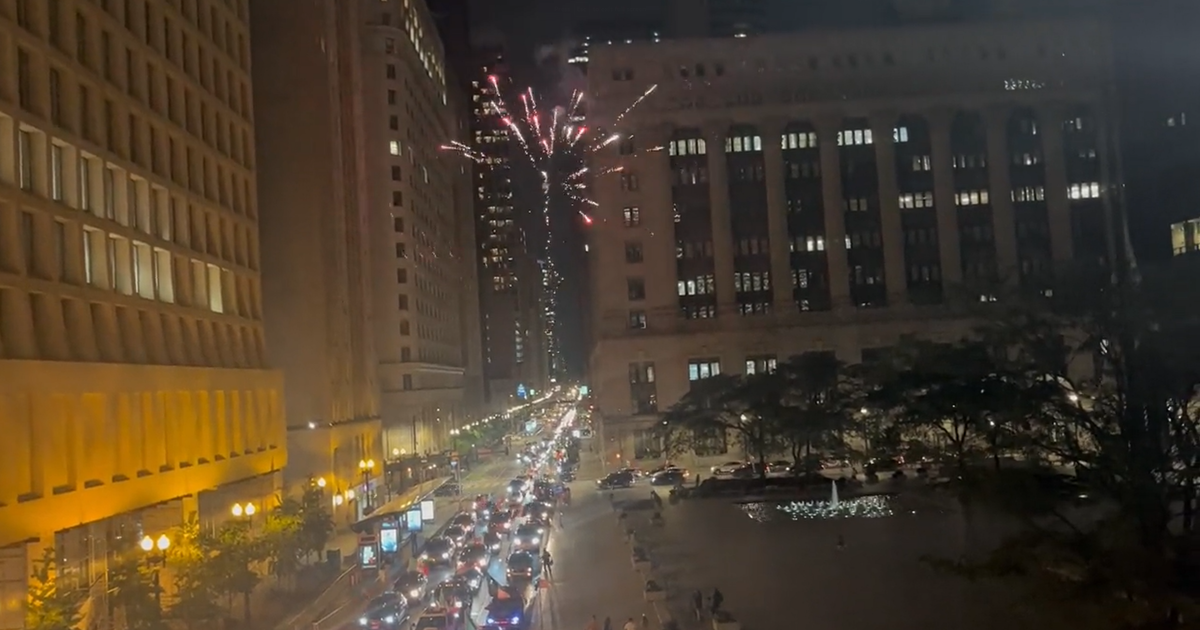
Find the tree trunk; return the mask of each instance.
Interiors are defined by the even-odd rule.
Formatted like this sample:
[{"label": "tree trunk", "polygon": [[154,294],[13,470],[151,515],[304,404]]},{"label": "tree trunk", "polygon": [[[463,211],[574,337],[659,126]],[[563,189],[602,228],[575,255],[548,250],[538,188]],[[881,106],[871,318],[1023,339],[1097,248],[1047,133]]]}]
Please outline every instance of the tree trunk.
[{"label": "tree trunk", "polygon": [[251,619],[251,595],[250,591],[243,591],[243,613],[245,622],[249,623]]}]

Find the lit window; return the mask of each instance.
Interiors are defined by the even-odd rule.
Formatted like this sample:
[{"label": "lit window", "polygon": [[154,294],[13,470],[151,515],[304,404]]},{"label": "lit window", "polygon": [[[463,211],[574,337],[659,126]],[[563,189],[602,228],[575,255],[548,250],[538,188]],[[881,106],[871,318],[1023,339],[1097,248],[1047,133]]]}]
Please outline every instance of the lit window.
[{"label": "lit window", "polygon": [[400,155],[400,145],[398,141],[394,140],[389,142],[389,153],[394,156]]}]

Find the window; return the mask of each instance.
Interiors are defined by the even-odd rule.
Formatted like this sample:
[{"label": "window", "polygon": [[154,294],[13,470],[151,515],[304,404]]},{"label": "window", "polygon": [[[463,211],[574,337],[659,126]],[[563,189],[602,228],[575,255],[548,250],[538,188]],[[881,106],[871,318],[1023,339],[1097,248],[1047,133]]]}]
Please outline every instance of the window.
[{"label": "window", "polygon": [[900,194],[899,201],[899,206],[901,209],[924,208],[933,208],[933,194],[930,190],[925,192]]},{"label": "window", "polygon": [[909,133],[907,127],[902,126],[894,127],[893,138],[894,143],[905,143],[909,141]]},{"label": "window", "polygon": [[854,198],[848,198],[844,200],[844,209],[848,212],[867,212],[870,208],[869,200],[864,197],[856,197]]},{"label": "window", "polygon": [[915,172],[926,172],[931,171],[931,156],[927,155],[914,155],[912,158],[912,170]]},{"label": "window", "polygon": [[397,284],[407,284],[408,278],[407,269],[403,268],[397,268]]},{"label": "window", "polygon": [[1087,183],[1074,183],[1069,186],[1068,191],[1068,198],[1072,200],[1087,199],[1096,199],[1100,197],[1100,184],[1097,182],[1089,182]]},{"label": "window", "polygon": [[17,160],[19,183],[20,188],[25,191],[32,191],[34,183],[33,158],[33,140],[31,132],[21,129],[18,133]]},{"label": "window", "polygon": [[35,271],[36,256],[35,253],[35,244],[34,217],[32,213],[22,211],[20,214],[20,234],[26,274],[32,276]]},{"label": "window", "polygon": [[737,136],[727,137],[725,141],[725,152],[730,153],[753,152],[762,151],[762,146],[761,137],[757,135],[751,136]]},{"label": "window", "polygon": [[775,355],[762,355],[760,356],[751,356],[746,358],[745,365],[745,374],[750,375],[771,373],[775,372],[777,365],[777,360]]},{"label": "window", "polygon": [[394,217],[393,219],[394,231],[397,233],[404,233],[405,229],[405,223],[403,217]]},{"label": "window", "polygon": [[838,146],[847,146],[868,145],[873,144],[873,134],[871,129],[857,129],[851,130],[838,131],[837,142]]},{"label": "window", "polygon": [[401,259],[407,258],[406,249],[406,245],[403,243],[396,243],[395,248],[396,258]]},{"label": "window", "polygon": [[400,156],[400,146],[399,142],[395,140],[391,140],[389,143],[389,154],[395,156]]},{"label": "window", "polygon": [[392,207],[398,207],[403,205],[403,191],[392,191]]},{"label": "window", "polygon": [[58,126],[62,126],[62,112],[61,73],[56,69],[51,69],[49,75],[50,116],[53,123]]},{"label": "window", "polygon": [[103,187],[102,191],[104,198],[104,217],[115,220],[116,216],[115,212],[116,208],[115,197],[116,177],[114,168],[105,168],[102,185]]},{"label": "window", "polygon": [[656,382],[655,368],[653,362],[641,362],[639,363],[633,363],[629,364],[629,382],[632,384],[652,384]]},{"label": "window", "polygon": [[716,376],[721,374],[720,363],[719,359],[710,358],[708,359],[697,359],[689,360],[688,365],[688,381],[697,381]]},{"label": "window", "polygon": [[969,169],[984,168],[987,166],[986,155],[980,154],[966,154],[962,155],[955,155],[952,159],[954,169]]},{"label": "window", "polygon": [[626,191],[638,191],[638,176],[634,173],[626,172],[622,172],[620,179],[621,190]]},{"label": "window", "polygon": [[734,277],[734,287],[735,291],[740,292],[763,291],[770,290],[770,272],[765,271],[761,272],[756,271],[754,272],[735,272]]},{"label": "window", "polygon": [[400,336],[410,336],[411,333],[409,320],[402,320],[399,325]]},{"label": "window", "polygon": [[1032,202],[1045,200],[1045,189],[1041,184],[1036,186],[1026,186],[1013,188],[1012,193],[1012,201],[1017,202]]},{"label": "window", "polygon": [[815,132],[790,132],[782,135],[782,148],[786,150],[793,149],[810,149],[817,148],[817,136]]},{"label": "window", "polygon": [[392,181],[402,181],[402,176],[401,167],[397,165],[392,165],[390,168],[390,174]]},{"label": "window", "polygon": [[62,146],[57,144],[51,144],[50,158],[51,158],[50,186],[51,198],[55,201],[62,202],[64,198],[63,173],[64,150]]},{"label": "window", "polygon": [[394,130],[399,130],[399,123],[398,116],[392,114],[389,118],[389,129]]},{"label": "window", "polygon": [[955,199],[958,206],[968,206],[985,205],[989,204],[989,192],[986,188],[981,190],[961,191],[956,193]]},{"label": "window", "polygon": [[398,310],[403,311],[409,311],[409,302],[408,295],[404,294],[400,294],[398,297]]},{"label": "window", "polygon": [[394,64],[386,64],[386,79],[396,79],[396,68]]},{"label": "window", "polygon": [[20,107],[28,111],[32,109],[32,101],[33,93],[31,71],[31,62],[29,53],[22,48],[18,48],[17,57],[18,91],[18,98]]},{"label": "window", "polygon": [[681,296],[710,295],[715,293],[715,279],[713,275],[708,274],[680,280],[677,283],[677,294]]},{"label": "window", "polygon": [[638,242],[627,242],[625,245],[625,259],[627,263],[634,264],[643,262],[644,256],[642,243]]},{"label": "window", "polygon": [[626,207],[623,209],[624,227],[636,227],[640,225],[640,209],[637,207]]},{"label": "window", "polygon": [[627,278],[627,296],[630,301],[640,301],[645,299],[645,288],[644,279],[640,278]]},{"label": "window", "polygon": [[413,389],[413,384],[412,375],[406,374],[402,376],[402,389],[407,391]]},{"label": "window", "polygon": [[690,139],[671,140],[668,145],[668,152],[669,156],[699,155],[707,155],[706,141],[702,138],[688,138]]}]

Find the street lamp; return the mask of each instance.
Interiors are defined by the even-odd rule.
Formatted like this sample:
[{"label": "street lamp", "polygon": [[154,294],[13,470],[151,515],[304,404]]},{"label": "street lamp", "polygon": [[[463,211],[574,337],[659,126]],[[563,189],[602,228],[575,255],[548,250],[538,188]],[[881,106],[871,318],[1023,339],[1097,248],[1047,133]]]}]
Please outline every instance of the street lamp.
[{"label": "street lamp", "polygon": [[240,518],[244,516],[251,519],[257,510],[253,503],[247,502],[244,506],[239,503],[235,503],[231,508],[231,512],[234,517]]},{"label": "street lamp", "polygon": [[[161,610],[161,582],[159,566],[165,566],[167,561],[166,551],[170,546],[170,539],[164,534],[155,539],[146,534],[139,542],[139,546],[147,555],[147,564],[153,568],[153,586],[157,605]],[[153,553],[157,550],[157,554]]]},{"label": "street lamp", "polygon": [[359,461],[359,468],[363,478],[363,488],[365,495],[363,509],[363,513],[368,515],[372,510],[371,502],[372,495],[370,485],[370,478],[376,462],[372,459],[365,459]]},{"label": "street lamp", "polygon": [[316,481],[316,485],[320,488],[325,488],[327,484],[327,480],[323,477],[319,477]]}]

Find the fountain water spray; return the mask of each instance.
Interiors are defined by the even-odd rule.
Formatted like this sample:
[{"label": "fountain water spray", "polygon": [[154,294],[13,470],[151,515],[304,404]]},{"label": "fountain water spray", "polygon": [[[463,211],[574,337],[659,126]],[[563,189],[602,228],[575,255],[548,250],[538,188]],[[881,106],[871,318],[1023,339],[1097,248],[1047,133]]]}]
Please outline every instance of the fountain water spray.
[{"label": "fountain water spray", "polygon": [[838,490],[836,480],[832,480],[831,483],[831,490],[830,507],[836,510],[839,506],[839,501]]}]

